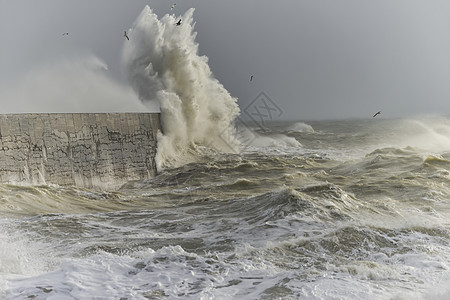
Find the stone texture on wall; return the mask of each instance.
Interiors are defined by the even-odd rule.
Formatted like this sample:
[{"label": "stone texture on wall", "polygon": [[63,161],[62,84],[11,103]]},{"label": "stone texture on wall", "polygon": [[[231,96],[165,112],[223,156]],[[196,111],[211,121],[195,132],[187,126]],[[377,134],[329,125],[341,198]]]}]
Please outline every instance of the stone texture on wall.
[{"label": "stone texture on wall", "polygon": [[159,114],[155,113],[41,113],[37,114],[8,114],[0,115],[0,181],[4,183],[49,184],[67,185],[106,190],[115,190],[128,181],[147,179],[156,175],[155,157],[156,151],[156,136],[160,126]]}]

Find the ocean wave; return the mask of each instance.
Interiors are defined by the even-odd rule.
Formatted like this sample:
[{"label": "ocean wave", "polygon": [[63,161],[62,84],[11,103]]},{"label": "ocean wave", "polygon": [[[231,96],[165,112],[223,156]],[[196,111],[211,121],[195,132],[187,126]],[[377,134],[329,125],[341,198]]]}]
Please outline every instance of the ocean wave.
[{"label": "ocean wave", "polygon": [[118,192],[98,192],[69,186],[65,187],[56,185],[24,186],[22,185],[0,184],[0,191],[2,195],[0,202],[0,214],[13,217],[42,215],[43,214],[66,213],[70,214],[113,211],[123,209],[132,205],[127,201],[127,197]]},{"label": "ocean wave", "polygon": [[404,148],[392,147],[379,148],[374,150],[366,155],[367,157],[383,155],[388,156],[405,156],[418,155],[418,152],[412,147],[409,146]]},{"label": "ocean wave", "polygon": [[297,122],[287,127],[286,130],[289,132],[306,132],[313,133],[315,132],[312,126],[302,122]]},{"label": "ocean wave", "polygon": [[330,170],[331,174],[338,174],[349,178],[352,176],[361,176],[364,178],[370,175],[377,177],[383,175],[378,172],[383,172],[387,169],[391,171],[391,176],[396,176],[403,173],[413,171],[422,166],[423,160],[423,155],[415,151],[411,148],[403,148],[389,147],[384,148],[376,149],[361,158],[349,160],[342,163]]},{"label": "ocean wave", "polygon": [[449,167],[450,169],[450,160],[443,157],[444,156],[436,155],[428,155],[424,160],[424,165],[426,165],[438,167]]},{"label": "ocean wave", "polygon": [[450,119],[440,116],[424,116],[420,117],[394,120],[385,124],[379,124],[380,127],[375,130],[379,136],[378,139],[383,143],[394,147],[405,148],[409,146],[417,150],[433,152],[441,152],[450,150]]},{"label": "ocean wave", "polygon": [[280,220],[282,224],[287,219],[291,220],[295,219],[300,222],[304,219],[310,221],[315,219],[325,221],[336,221],[340,220],[351,219],[351,213],[354,213],[360,206],[356,198],[333,185],[326,184],[322,185],[317,185],[299,189],[284,188],[280,190],[266,193],[256,196],[244,199],[234,200],[228,203],[223,203],[224,210],[229,212],[232,211],[239,213],[246,210],[245,220],[250,224],[257,225],[263,225],[268,222],[273,225]]},{"label": "ocean wave", "polygon": [[275,148],[282,148],[293,147],[298,148],[302,147],[301,143],[293,137],[280,133],[268,132],[264,132],[260,133],[247,127],[242,127],[238,133],[238,137],[241,142],[241,148],[251,147],[262,148],[268,147]]},{"label": "ocean wave", "polygon": [[195,161],[202,156],[204,148],[214,149],[221,152],[234,153],[239,150],[239,142],[235,135],[233,123],[239,112],[236,98],[232,97],[219,81],[214,77],[209,67],[207,57],[198,55],[198,45],[195,41],[194,23],[193,18],[194,9],[190,9],[180,18],[184,21],[179,27],[174,15],[167,14],[160,19],[147,5],[136,20],[133,26],[129,31],[130,40],[124,44],[123,59],[129,80],[143,102],[158,101],[161,109],[162,132],[158,133],[158,147],[156,158],[158,170],[176,167]]}]

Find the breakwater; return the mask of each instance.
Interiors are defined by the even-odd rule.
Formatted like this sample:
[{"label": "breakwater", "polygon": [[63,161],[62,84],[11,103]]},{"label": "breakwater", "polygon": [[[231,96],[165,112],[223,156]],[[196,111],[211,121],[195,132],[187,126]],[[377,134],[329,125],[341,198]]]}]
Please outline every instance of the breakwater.
[{"label": "breakwater", "polygon": [[159,114],[155,113],[40,113],[38,114],[8,114],[0,115],[0,179],[2,183],[25,184],[50,184],[67,185],[106,190],[113,190],[130,181],[147,179],[156,175],[156,166],[155,161],[157,132],[160,128]]}]

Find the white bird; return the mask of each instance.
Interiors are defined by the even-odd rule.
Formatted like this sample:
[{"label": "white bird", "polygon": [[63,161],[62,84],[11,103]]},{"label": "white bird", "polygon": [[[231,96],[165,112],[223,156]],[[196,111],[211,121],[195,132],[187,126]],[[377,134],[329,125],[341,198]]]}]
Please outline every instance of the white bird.
[{"label": "white bird", "polygon": [[171,7],[171,10],[173,10],[176,4],[175,2]]}]

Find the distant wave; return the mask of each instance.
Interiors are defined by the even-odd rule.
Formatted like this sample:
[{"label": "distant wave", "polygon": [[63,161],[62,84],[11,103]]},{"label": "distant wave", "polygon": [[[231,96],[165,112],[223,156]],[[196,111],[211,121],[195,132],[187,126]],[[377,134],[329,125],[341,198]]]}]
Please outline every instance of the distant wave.
[{"label": "distant wave", "polygon": [[[169,167],[175,167],[190,162],[195,161],[197,156],[205,149],[212,149],[224,152],[234,152],[239,146],[239,141],[235,138],[233,122],[239,113],[237,99],[232,97],[219,81],[214,78],[209,66],[207,57],[198,55],[198,45],[195,41],[195,37],[193,15],[194,9],[189,9],[182,17],[167,14],[160,19],[147,5],[136,20],[133,27],[128,31],[129,41],[125,40],[123,52],[123,61],[130,82],[142,101],[147,102],[156,101],[160,104],[163,133],[158,136],[158,149],[156,159],[159,170]],[[183,23],[179,26],[175,25],[180,18]]]},{"label": "distant wave", "polygon": [[314,132],[314,131],[313,127],[305,123],[301,122],[297,122],[288,127],[287,130],[291,132]]},{"label": "distant wave", "polygon": [[241,144],[241,149],[249,146],[254,147],[262,148],[271,147],[283,148],[290,147],[295,147],[297,148],[302,146],[300,142],[293,137],[288,136],[284,134],[271,131],[262,133],[258,133],[257,130],[252,129],[246,126],[239,126],[237,132],[237,137]]},{"label": "distant wave", "polygon": [[275,133],[263,135],[246,129],[245,133],[240,133],[239,137],[241,141],[245,142],[244,146],[248,146],[261,148],[272,147],[280,148],[293,147],[301,147],[301,143],[297,141],[294,137],[290,137],[282,134]]},{"label": "distant wave", "polygon": [[394,120],[390,122],[382,123],[379,126],[375,131],[379,137],[377,141],[381,142],[383,147],[397,147],[399,148],[412,147],[418,150],[436,152],[450,151],[450,119],[440,116],[423,116],[421,117],[417,117],[404,119]]}]

